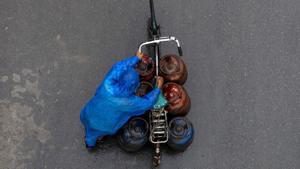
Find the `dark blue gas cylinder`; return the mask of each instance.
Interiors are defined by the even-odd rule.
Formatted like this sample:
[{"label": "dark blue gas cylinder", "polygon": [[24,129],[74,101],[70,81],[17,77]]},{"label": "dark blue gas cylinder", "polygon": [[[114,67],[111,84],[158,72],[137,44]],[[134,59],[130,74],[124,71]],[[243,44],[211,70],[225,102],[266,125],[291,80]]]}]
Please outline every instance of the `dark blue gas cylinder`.
[{"label": "dark blue gas cylinder", "polygon": [[194,134],[194,131],[192,123],[185,117],[174,117],[169,123],[169,138],[167,143],[169,147],[170,147],[174,150],[179,151],[183,151],[192,143]]},{"label": "dark blue gas cylinder", "polygon": [[143,118],[139,117],[134,117],[124,126],[120,129],[117,135],[117,138],[119,146],[124,150],[128,152],[135,152],[139,150],[146,144],[148,140],[148,136],[149,128],[147,121]]}]

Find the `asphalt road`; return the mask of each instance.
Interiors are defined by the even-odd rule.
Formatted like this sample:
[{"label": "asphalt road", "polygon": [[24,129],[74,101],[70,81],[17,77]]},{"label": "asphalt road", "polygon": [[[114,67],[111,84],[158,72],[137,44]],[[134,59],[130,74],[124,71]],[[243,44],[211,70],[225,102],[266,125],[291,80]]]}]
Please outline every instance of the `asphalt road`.
[{"label": "asphalt road", "polygon": [[[181,40],[184,52],[184,60],[188,66],[189,78],[185,86],[192,100],[192,108],[188,116],[194,125],[196,131],[193,143],[185,153],[175,154],[164,148],[161,169],[300,169],[300,9],[300,0],[192,0],[167,0],[161,1],[155,0],[158,21],[161,25],[162,35],[174,35]],[[73,0],[44,0],[40,1],[28,0],[0,0],[0,169],[85,169],[150,169],[152,151],[149,147],[137,153],[129,154],[122,151],[117,145],[114,139],[110,139],[100,146],[96,152],[92,153],[87,152],[83,144],[83,128],[79,120],[79,112],[84,104],[92,95],[103,77],[113,63],[135,53],[139,44],[147,39],[146,25],[149,14],[148,0]],[[166,46],[161,50],[165,53],[174,53],[170,46]]]}]

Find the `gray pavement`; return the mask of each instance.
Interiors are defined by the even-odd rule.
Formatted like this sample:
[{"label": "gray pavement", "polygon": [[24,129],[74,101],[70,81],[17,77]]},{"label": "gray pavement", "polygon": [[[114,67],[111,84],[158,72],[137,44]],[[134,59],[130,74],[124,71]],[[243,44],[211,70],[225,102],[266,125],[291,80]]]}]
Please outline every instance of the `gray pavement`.
[{"label": "gray pavement", "polygon": [[[155,0],[157,16],[164,35],[174,35],[181,40],[184,52],[184,59],[189,69],[189,77],[185,86],[192,100],[192,108],[188,116],[194,125],[196,132],[193,144],[186,152],[177,154],[164,150],[161,168],[168,169],[300,169],[300,9],[300,0],[200,0],[167,0],[161,1]],[[92,95],[103,77],[113,63],[127,56],[134,54],[139,43],[147,39],[146,24],[149,13],[147,0],[104,0],[100,1],[92,0],[22,0],[0,0],[0,169],[85,169],[150,169],[151,159],[151,148],[147,147],[140,152],[132,154],[125,153],[117,145],[113,138],[103,143],[95,153],[88,153],[83,144],[84,132],[79,120],[79,112],[84,104]],[[163,46],[163,53],[175,52],[168,46]]]}]

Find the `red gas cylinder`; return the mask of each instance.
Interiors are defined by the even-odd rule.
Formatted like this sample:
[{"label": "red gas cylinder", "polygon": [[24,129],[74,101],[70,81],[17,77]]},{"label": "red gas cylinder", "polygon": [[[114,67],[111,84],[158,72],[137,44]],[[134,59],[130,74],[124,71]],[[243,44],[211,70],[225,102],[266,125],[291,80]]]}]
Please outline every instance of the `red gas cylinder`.
[{"label": "red gas cylinder", "polygon": [[143,81],[139,83],[138,89],[137,87],[135,94],[136,92],[136,95],[141,97],[145,95],[151,91],[153,90],[153,86],[150,82],[144,81]]},{"label": "red gas cylinder", "polygon": [[151,80],[154,76],[155,70],[155,66],[154,62],[152,58],[144,54],[143,55],[142,59],[138,62],[138,63],[136,67],[136,71],[140,74],[141,79],[147,81],[147,80]]},{"label": "red gas cylinder", "polygon": [[179,84],[183,85],[187,79],[188,74],[187,69],[185,64],[181,58],[174,54],[168,54],[170,55],[166,55],[160,59],[159,67],[161,76],[163,76],[166,81],[175,82]]},{"label": "red gas cylinder", "polygon": [[166,109],[169,113],[170,115],[175,116],[185,116],[189,111],[191,106],[191,102],[189,97],[186,91],[182,86],[172,82],[167,82],[169,83],[164,84],[162,89],[164,97],[168,100],[168,105]]}]

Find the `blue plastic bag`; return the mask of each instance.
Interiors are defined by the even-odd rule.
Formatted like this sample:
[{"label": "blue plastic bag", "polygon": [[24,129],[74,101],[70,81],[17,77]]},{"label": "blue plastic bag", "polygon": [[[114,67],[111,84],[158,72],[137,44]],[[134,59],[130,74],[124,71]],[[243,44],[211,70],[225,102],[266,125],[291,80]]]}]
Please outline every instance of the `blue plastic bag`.
[{"label": "blue plastic bag", "polygon": [[103,136],[108,135],[113,135],[128,121],[130,117],[142,115],[146,111],[152,108],[156,101],[158,96],[160,93],[160,89],[156,88],[146,95],[142,97],[135,96],[135,91],[139,84],[139,74],[135,71],[134,66],[138,63],[139,59],[136,55],[116,63],[111,69],[106,76],[96,91],[95,95],[89,100],[82,110],[80,116],[81,121],[84,125],[86,134],[85,141],[87,146],[91,147],[95,146],[97,139]]}]

